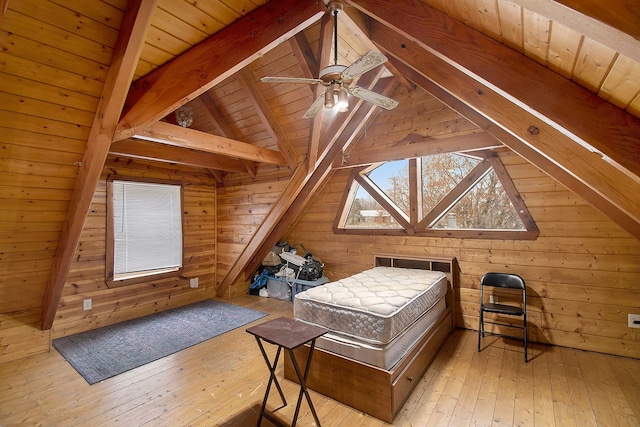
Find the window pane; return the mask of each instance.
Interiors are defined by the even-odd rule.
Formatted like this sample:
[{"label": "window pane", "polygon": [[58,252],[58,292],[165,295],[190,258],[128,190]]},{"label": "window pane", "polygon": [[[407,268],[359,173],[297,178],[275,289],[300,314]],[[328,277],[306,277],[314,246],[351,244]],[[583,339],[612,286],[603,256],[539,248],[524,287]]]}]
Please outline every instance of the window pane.
[{"label": "window pane", "polygon": [[182,235],[180,185],[156,184],[122,181],[113,181],[114,257],[114,274],[118,275],[181,267],[182,263]]},{"label": "window pane", "polygon": [[492,170],[481,180],[450,210],[437,222],[433,228],[460,229],[525,230],[525,228],[493,170]]},{"label": "window pane", "polygon": [[359,184],[355,183],[357,189],[355,198],[351,206],[345,223],[343,228],[400,228],[400,226],[390,214],[362,188]]},{"label": "window pane", "polygon": [[423,210],[422,215],[426,216],[437,204],[442,199],[476,166],[480,163],[479,159],[452,153],[450,154],[442,154],[422,158],[422,168]]},{"label": "window pane", "polygon": [[410,209],[409,196],[408,160],[386,162],[365,175],[383,192],[387,195],[396,206],[408,216]]}]

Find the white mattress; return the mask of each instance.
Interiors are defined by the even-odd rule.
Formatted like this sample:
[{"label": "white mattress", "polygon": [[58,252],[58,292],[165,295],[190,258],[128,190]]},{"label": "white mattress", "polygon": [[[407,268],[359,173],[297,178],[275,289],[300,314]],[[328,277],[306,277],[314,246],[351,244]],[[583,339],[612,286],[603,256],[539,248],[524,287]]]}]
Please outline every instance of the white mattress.
[{"label": "white mattress", "polygon": [[319,286],[297,294],[294,303],[294,318],[324,327],[343,336],[355,338],[364,343],[387,345],[446,294],[447,281],[444,273],[435,271],[389,267],[376,267],[344,279]]},{"label": "white mattress", "polygon": [[316,347],[387,370],[392,368],[421,340],[424,335],[437,321],[440,315],[446,308],[446,302],[444,296],[430,309],[391,342],[385,345],[379,345],[364,343],[356,339],[343,336],[340,334],[330,332],[316,339]]}]

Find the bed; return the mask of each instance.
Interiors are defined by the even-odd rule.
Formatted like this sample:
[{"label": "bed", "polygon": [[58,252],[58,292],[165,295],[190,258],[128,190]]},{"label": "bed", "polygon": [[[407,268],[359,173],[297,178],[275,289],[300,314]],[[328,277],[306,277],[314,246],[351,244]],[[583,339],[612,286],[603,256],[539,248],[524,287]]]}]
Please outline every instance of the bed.
[{"label": "bed", "polygon": [[[443,259],[426,259],[385,255],[375,255],[373,268],[344,279],[316,287],[297,295],[294,301],[294,317],[299,320],[327,328],[330,332],[317,340],[312,363],[307,382],[309,388],[387,422],[391,423],[439,350],[448,335],[453,331],[455,319],[453,290],[457,281],[457,267],[455,258]],[[290,362],[285,360],[285,378],[295,381],[295,373]],[[308,347],[300,347],[296,357],[303,361],[308,356]]]}]

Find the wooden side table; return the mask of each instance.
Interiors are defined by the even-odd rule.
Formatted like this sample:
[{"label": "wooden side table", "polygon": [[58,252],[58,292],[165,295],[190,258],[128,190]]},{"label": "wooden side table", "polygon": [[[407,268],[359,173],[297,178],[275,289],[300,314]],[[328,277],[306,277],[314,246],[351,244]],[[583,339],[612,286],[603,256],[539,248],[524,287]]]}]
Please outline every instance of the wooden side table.
[{"label": "wooden side table", "polygon": [[[278,420],[265,410],[272,383],[274,382],[284,406],[288,405],[277,379],[275,372],[282,348],[288,351],[297,376],[299,380],[300,390],[291,427],[295,427],[303,395],[305,396],[317,426],[321,427],[316,413],[306,386],[306,382],[311,362],[316,339],[328,331],[325,329],[285,317],[281,317],[246,329],[248,333],[254,335],[270,372],[270,376],[262,404],[257,424],[260,427],[263,416],[278,425]],[[310,349],[304,372],[301,371],[295,357],[293,349],[310,342]],[[278,347],[273,363],[269,359],[263,345],[263,340]]]}]

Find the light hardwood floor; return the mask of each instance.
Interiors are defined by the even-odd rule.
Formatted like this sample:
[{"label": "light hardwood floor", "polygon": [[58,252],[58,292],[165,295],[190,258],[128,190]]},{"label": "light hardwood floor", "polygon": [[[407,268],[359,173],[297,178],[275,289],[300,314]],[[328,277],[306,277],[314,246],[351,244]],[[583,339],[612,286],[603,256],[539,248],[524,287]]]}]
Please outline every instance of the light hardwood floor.
[{"label": "light hardwood floor", "polygon": [[[243,327],[178,353],[91,386],[54,350],[50,352],[0,366],[0,426],[220,426],[250,426],[255,424],[268,378],[268,371],[253,337]],[[640,426],[640,360],[610,356],[556,347],[531,345],[531,362],[524,364],[521,347],[517,342],[509,343],[497,337],[484,338],[482,353],[476,352],[477,336],[473,331],[457,330],[447,341],[394,422],[394,426]],[[387,424],[312,392],[312,399],[323,426],[383,426]],[[233,303],[269,313],[270,317],[260,319],[257,323],[282,315],[292,316],[292,303],[246,295]],[[286,380],[280,380],[290,405],[279,409],[278,393],[273,393],[268,405],[287,424],[292,418],[298,386]],[[304,401],[298,426],[314,426],[313,419]],[[271,426],[265,419],[262,425]]]}]

